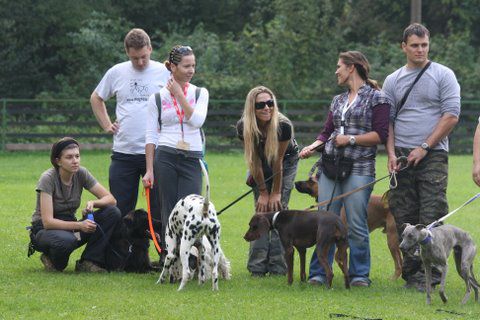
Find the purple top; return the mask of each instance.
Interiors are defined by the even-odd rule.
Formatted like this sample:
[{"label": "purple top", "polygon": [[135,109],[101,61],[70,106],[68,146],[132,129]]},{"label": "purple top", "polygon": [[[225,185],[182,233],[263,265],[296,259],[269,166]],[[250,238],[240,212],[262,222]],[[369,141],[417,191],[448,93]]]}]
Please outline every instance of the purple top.
[{"label": "purple top", "polygon": [[[377,106],[372,114],[372,131],[377,132],[381,140],[382,144],[386,143],[388,136],[389,116],[390,108],[390,104],[384,103]],[[319,140],[323,142],[327,141],[330,136],[334,130],[333,117],[333,113],[329,110],[328,116],[324,124],[323,131],[317,136],[317,140]]]}]

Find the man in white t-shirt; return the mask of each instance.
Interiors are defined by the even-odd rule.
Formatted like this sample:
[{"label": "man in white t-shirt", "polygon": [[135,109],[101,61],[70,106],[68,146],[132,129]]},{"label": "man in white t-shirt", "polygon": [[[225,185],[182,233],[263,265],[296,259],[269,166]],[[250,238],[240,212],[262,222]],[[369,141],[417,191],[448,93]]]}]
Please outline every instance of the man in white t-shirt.
[{"label": "man in white t-shirt", "polygon": [[[113,135],[113,147],[109,172],[109,182],[110,190],[117,201],[117,205],[123,216],[135,208],[137,200],[139,180],[146,172],[145,151],[145,129],[147,118],[147,104],[149,96],[159,91],[167,82],[170,77],[170,73],[163,64],[149,59],[153,49],[148,35],[143,29],[133,28],[126,36],[124,41],[126,53],[130,60],[115,65],[108,70],[92,94],[90,100],[93,111],[98,122],[104,131]],[[116,120],[112,122],[106,110],[105,101],[114,96],[116,97]],[[157,192],[151,191],[151,197],[152,213],[159,218],[160,214]]]}]

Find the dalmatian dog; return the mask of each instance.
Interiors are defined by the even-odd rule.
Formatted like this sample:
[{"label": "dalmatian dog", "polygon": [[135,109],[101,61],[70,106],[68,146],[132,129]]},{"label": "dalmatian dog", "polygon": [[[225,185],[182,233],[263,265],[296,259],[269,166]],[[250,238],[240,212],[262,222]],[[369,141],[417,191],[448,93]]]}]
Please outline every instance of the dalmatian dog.
[{"label": "dalmatian dog", "polygon": [[[195,278],[195,276],[200,280],[200,265],[204,262],[205,272],[205,280],[210,280],[212,272],[213,256],[214,253],[211,245],[206,236],[203,236],[201,240],[196,242],[191,248],[188,261],[190,280]],[[226,280],[231,280],[231,265],[229,260],[220,249],[220,255],[218,268],[219,276]],[[174,282],[181,281],[182,277],[182,266],[180,259],[176,259],[175,262],[171,268],[170,278],[170,282]],[[202,249],[204,253],[201,257],[199,254]]]},{"label": "dalmatian dog", "polygon": [[[193,194],[189,195],[184,198],[179,200],[171,213],[167,227],[165,237],[167,255],[165,259],[164,266],[157,283],[164,283],[168,273],[172,275],[172,268],[179,257],[182,267],[182,273],[181,282],[178,291],[182,290],[188,281],[193,275],[190,275],[189,260],[191,250],[195,243],[201,241],[204,235],[212,246],[213,258],[211,273],[212,284],[213,290],[218,290],[218,267],[221,254],[220,239],[220,235],[221,227],[217,217],[214,205],[209,201],[210,195],[208,174],[202,160],[199,160],[206,183],[206,193],[205,197]],[[198,281],[202,285],[206,280],[206,268],[205,250],[204,246],[199,246],[200,266]]]}]

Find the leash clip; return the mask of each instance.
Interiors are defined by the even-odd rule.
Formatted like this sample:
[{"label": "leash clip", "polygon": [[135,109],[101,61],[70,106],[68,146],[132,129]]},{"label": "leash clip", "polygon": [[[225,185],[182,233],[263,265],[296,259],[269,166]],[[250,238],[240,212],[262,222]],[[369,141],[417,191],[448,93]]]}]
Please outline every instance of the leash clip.
[{"label": "leash clip", "polygon": [[396,178],[397,173],[406,169],[407,167],[408,169],[408,164],[407,157],[405,156],[401,156],[397,158],[396,163],[397,165],[401,164],[400,165],[399,169],[390,173],[390,177],[389,186],[390,189],[396,189],[398,185],[397,176]]}]

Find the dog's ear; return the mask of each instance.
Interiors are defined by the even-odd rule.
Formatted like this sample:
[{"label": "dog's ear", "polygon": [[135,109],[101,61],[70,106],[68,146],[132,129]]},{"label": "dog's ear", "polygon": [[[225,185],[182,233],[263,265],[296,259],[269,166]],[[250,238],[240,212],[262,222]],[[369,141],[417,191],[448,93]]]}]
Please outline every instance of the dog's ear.
[{"label": "dog's ear", "polygon": [[418,224],[414,227],[418,230],[421,230],[427,227],[423,224]]},{"label": "dog's ear", "polygon": [[133,223],[135,216],[135,211],[133,210],[128,213],[122,218],[124,223],[128,225],[131,225]]},{"label": "dog's ear", "polygon": [[408,223],[403,223],[401,227],[403,229],[404,229],[409,226],[411,225]]}]

